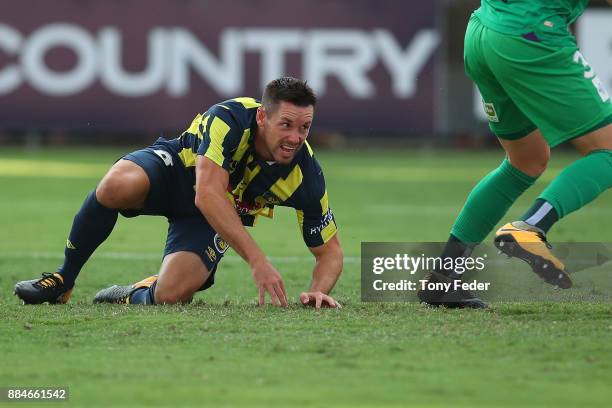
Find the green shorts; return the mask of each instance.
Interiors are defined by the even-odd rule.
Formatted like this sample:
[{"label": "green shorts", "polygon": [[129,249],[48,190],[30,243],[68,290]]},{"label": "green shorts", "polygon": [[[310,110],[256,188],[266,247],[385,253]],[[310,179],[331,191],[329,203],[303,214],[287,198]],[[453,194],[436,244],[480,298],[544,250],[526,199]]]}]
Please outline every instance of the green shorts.
[{"label": "green shorts", "polygon": [[544,44],[536,38],[507,35],[489,29],[483,25],[477,17],[471,16],[465,36],[464,60],[466,73],[476,84],[482,97],[484,109],[492,132],[500,138],[514,140],[523,137],[539,128],[549,145],[553,147],[563,142],[602,127],[612,122],[612,101],[601,82],[576,46],[557,47]]}]

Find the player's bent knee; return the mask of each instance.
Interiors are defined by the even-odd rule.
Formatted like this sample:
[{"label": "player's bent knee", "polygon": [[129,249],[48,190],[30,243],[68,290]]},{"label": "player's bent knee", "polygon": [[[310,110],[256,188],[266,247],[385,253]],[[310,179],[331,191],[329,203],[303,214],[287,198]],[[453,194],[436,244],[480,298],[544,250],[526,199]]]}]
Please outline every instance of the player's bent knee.
[{"label": "player's bent knee", "polygon": [[106,174],[96,189],[96,197],[101,204],[108,208],[120,209],[131,208],[139,208],[143,205],[147,195],[149,187],[149,182],[146,173],[139,167],[135,170],[132,168],[125,169],[125,166],[121,167],[116,165]]},{"label": "player's bent knee", "polygon": [[106,175],[97,187],[96,190],[96,197],[99,202],[103,205],[108,208],[119,208],[122,200],[122,194],[120,190],[123,188],[121,181],[116,177]]},{"label": "player's bent knee", "polygon": [[550,147],[539,130],[536,130],[526,136],[517,140],[513,140],[499,139],[507,154],[511,165],[526,174],[533,177],[538,177],[546,170],[550,157]]},{"label": "player's bent knee", "polygon": [[532,175],[533,176],[539,176],[544,173],[547,168],[547,167],[549,160],[549,156],[546,156],[533,161],[533,162],[529,164],[528,168],[529,170],[528,174]]},{"label": "player's bent knee", "polygon": [[546,170],[550,157],[550,153],[548,152],[537,155],[534,155],[528,158],[521,158],[517,159],[510,158],[510,163],[516,168],[524,173],[529,175],[533,177],[539,177]]}]

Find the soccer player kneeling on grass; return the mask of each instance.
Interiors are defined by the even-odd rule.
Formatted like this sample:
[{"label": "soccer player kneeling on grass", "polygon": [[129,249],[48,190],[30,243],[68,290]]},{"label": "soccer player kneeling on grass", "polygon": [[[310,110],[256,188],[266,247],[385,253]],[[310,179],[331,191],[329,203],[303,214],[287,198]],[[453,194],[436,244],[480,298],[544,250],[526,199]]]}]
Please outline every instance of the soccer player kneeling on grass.
[{"label": "soccer player kneeling on grass", "polygon": [[[548,185],[520,220],[503,225],[496,233],[495,244],[505,254],[526,261],[535,273],[547,283],[562,288],[571,288],[572,282],[563,263],[551,253],[546,234],[557,221],[587,204],[612,186],[612,102],[602,83],[579,51],[574,37],[568,28],[582,13],[589,1],[516,0],[512,1],[482,0],[481,6],[470,18],[465,37],[464,59],[466,72],[479,88],[491,129],[508,155],[501,165],[486,176],[474,187],[457,218],[442,257],[464,257],[489,234],[515,201],[545,171],[550,155],[550,148],[567,141],[583,156],[567,167]],[[428,304],[480,308],[487,305],[467,291],[448,292],[420,291],[419,298]],[[435,271],[429,277],[433,282],[462,278],[451,271]]]},{"label": "soccer player kneeling on grass", "polygon": [[41,278],[17,283],[14,293],[26,303],[65,303],[69,298],[80,270],[95,250],[110,234],[120,213],[127,217],[142,215],[160,215],[168,218],[169,228],[160,273],[130,286],[113,286],[98,292],[93,302],[150,304],[190,302],[194,294],[213,285],[218,264],[228,247],[232,247],[249,265],[259,292],[259,304],[264,305],[267,291],[274,305],[287,306],[287,295],[282,278],[243,226],[252,226],[258,216],[272,217],[275,205],[295,208],[303,239],[316,259],[310,289],[299,296],[304,305],[341,307],[329,294],[342,271],[343,255],[321,168],[306,141],[313,119],[316,96],[305,82],[294,78],[284,77],[272,81],[266,86],[261,103],[252,98],[237,98],[217,104],[195,118],[188,129],[178,138],[170,140],[161,138],[149,147],[126,155],[111,168],[94,191],[89,194],[75,217],[66,246],[64,263],[56,273],[44,273]]}]

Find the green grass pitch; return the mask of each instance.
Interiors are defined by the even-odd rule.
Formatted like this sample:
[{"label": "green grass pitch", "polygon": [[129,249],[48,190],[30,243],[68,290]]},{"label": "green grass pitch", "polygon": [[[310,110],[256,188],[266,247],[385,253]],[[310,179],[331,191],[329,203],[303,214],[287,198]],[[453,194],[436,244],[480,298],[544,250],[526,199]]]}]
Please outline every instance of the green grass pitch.
[{"label": "green grass pitch", "polygon": [[[612,309],[610,304],[576,303],[499,303],[484,311],[431,310],[416,304],[359,302],[359,261],[360,241],[444,241],[456,214],[473,184],[503,159],[502,152],[406,151],[321,152],[318,156],[325,171],[332,206],[336,216],[346,257],[344,273],[334,293],[345,309],[315,311],[297,305],[297,295],[309,284],[312,260],[299,235],[293,211],[279,208],[275,220],[262,219],[252,233],[283,274],[292,303],[288,310],[255,306],[256,292],[247,266],[230,251],[221,265],[214,288],[198,294],[194,303],[186,306],[91,306],[93,293],[113,283],[128,284],[156,272],[165,238],[166,220],[158,217],[121,218],[111,238],[101,246],[82,272],[70,305],[22,307],[12,293],[14,282],[54,270],[62,260],[63,247],[72,218],[84,198],[115,159],[128,150],[82,149],[46,149],[31,152],[2,148],[0,158],[0,387],[34,387],[69,386],[70,402],[40,406],[134,407],[138,406],[285,407],[511,407],[515,406],[582,407],[608,406],[612,395]],[[608,192],[577,214],[571,215],[552,230],[550,241],[612,241],[611,219],[612,195]],[[518,217],[547,182],[576,156],[556,152],[548,172],[510,211],[507,220]]]}]

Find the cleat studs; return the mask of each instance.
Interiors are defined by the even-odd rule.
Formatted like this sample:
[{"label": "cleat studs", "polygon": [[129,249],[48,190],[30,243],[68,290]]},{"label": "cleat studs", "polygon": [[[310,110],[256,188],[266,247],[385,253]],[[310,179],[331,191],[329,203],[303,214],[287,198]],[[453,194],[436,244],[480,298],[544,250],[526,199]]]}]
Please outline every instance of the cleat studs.
[{"label": "cleat studs", "polygon": [[558,279],[561,280],[563,279],[563,275],[561,272],[558,276]]},{"label": "cleat studs", "polygon": [[500,251],[499,249],[497,252],[498,255],[501,255],[502,253],[501,249]]},{"label": "cleat studs", "polygon": [[499,247],[503,247],[504,245],[504,241],[499,241]]},{"label": "cleat studs", "polygon": [[548,268],[548,264],[546,263],[544,263],[542,267],[543,269],[547,269]]}]

